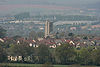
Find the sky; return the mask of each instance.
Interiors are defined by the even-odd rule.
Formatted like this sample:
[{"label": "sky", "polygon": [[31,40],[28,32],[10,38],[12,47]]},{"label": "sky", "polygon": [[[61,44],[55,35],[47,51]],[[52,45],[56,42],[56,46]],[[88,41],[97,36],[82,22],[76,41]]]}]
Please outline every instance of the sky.
[{"label": "sky", "polygon": [[24,12],[25,10],[28,11],[29,9],[28,8],[37,10],[44,9],[48,9],[46,10],[50,9],[48,10],[52,9],[51,10],[57,9],[61,10],[66,9],[76,9],[77,10],[81,8],[88,7],[95,8],[99,8],[100,0],[0,0],[0,14],[2,14],[14,12],[15,13],[19,11],[19,12],[22,11]]}]

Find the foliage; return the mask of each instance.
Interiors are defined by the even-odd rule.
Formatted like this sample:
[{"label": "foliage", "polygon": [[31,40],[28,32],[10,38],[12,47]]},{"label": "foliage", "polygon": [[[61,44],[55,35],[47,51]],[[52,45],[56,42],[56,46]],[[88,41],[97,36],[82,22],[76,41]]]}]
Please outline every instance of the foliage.
[{"label": "foliage", "polygon": [[15,20],[23,20],[25,18],[29,18],[30,16],[31,15],[27,12],[23,12],[25,13],[16,14],[14,17],[17,19]]},{"label": "foliage", "polygon": [[91,57],[91,52],[86,48],[82,48],[77,54],[77,59],[76,59],[78,63],[86,65],[90,63],[91,60],[90,55]]},{"label": "foliage", "polygon": [[88,37],[86,36],[83,37],[84,40],[88,40]]},{"label": "foliage", "polygon": [[[39,47],[30,47],[28,43],[24,42],[23,42],[19,44],[12,44],[7,42],[7,43],[4,44],[4,43],[0,43],[0,62],[5,62],[3,61],[7,60],[7,56],[9,55],[10,56],[22,56],[22,60],[20,61],[25,62],[29,62],[39,64],[44,64],[44,66],[47,66],[48,65],[47,61],[48,62],[55,64],[72,64],[87,65],[100,65],[100,47],[95,46],[91,46],[83,47],[77,50],[76,48],[71,45],[67,44],[69,43],[63,44],[54,49],[48,48],[50,47],[44,44],[40,44]],[[29,61],[24,59],[30,57],[30,60]],[[5,44],[7,44],[8,43],[8,45],[11,45],[8,47],[7,48]],[[76,65],[71,65],[74,66],[78,66]],[[5,45],[5,47],[3,46],[1,45]]]},{"label": "foliage", "polygon": [[68,36],[72,36],[73,38],[74,34],[73,33],[69,33]]},{"label": "foliage", "polygon": [[[68,44],[64,44],[56,48],[55,53],[56,51],[57,62],[62,64],[69,64],[73,63],[75,56],[75,52],[73,47]],[[60,62],[58,62],[58,61],[59,61]]]},{"label": "foliage", "polygon": [[29,34],[29,38],[37,40],[35,39],[39,38],[37,37],[42,38],[44,37],[44,33],[43,32],[39,32],[31,31]]},{"label": "foliage", "polygon": [[16,39],[21,38],[21,36],[17,35],[12,37],[14,40],[18,40]]},{"label": "foliage", "polygon": [[44,33],[42,32],[37,32],[37,36],[41,38],[42,37],[44,37]]},{"label": "foliage", "polygon": [[9,52],[7,53],[11,56],[22,56],[22,60],[24,63],[24,58],[30,56],[34,53],[34,48],[24,44],[21,44],[17,45],[12,45],[8,50]]},{"label": "foliage", "polygon": [[5,62],[3,61],[7,60],[7,55],[5,49],[0,46],[0,62]]},{"label": "foliage", "polygon": [[4,38],[6,35],[6,30],[4,29],[0,26],[0,38]]},{"label": "foliage", "polygon": [[31,31],[29,34],[29,38],[34,39],[36,40],[38,37],[37,33],[35,31]]},{"label": "foliage", "polygon": [[91,54],[91,56],[92,60],[95,65],[100,65],[100,48],[98,49],[94,49]]},{"label": "foliage", "polygon": [[38,59],[37,60],[38,63],[42,64],[48,62],[52,61],[51,60],[51,56],[50,58],[51,55],[49,50],[47,46],[42,44],[37,48],[36,52],[38,52],[36,54]]}]

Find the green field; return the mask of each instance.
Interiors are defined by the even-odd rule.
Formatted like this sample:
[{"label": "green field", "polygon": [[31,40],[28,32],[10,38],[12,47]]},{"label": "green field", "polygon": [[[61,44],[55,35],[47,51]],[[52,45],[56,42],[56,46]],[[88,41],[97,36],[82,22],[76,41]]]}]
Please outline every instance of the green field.
[{"label": "green field", "polygon": [[[9,63],[2,63],[1,65],[0,63],[0,67],[43,67],[43,65],[41,64],[19,64],[15,63],[17,64]],[[100,66],[86,66],[74,65],[53,65],[53,67],[100,67]]]}]

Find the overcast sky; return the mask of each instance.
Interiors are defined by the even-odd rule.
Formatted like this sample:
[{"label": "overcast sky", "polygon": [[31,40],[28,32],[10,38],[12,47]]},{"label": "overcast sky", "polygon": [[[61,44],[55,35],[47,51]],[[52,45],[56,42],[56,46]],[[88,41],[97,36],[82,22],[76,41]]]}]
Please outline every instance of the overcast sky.
[{"label": "overcast sky", "polygon": [[84,4],[88,4],[93,3],[100,2],[100,0],[0,0],[0,4],[23,4],[36,3],[56,3],[61,4],[59,3],[64,4],[75,4],[79,3]]},{"label": "overcast sky", "polygon": [[100,0],[0,0],[0,13],[8,11],[14,11],[16,7],[17,9],[20,8],[24,8],[28,7],[29,9],[29,7],[34,8],[54,8],[54,7],[58,9],[61,9],[66,7],[70,7],[77,8],[83,7],[86,6],[84,7],[89,6],[95,6],[95,4],[97,8],[98,6],[99,8]]}]

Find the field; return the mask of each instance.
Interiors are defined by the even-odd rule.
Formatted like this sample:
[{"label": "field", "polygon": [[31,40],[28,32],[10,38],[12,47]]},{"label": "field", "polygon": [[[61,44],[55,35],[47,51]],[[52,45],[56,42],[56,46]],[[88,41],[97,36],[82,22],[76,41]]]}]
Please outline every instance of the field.
[{"label": "field", "polygon": [[[15,63],[17,64],[7,63],[2,63],[1,65],[0,63],[0,67],[44,67],[43,65],[39,64],[19,64]],[[100,67],[100,66],[86,66],[74,65],[52,65],[54,66],[44,66],[46,67]]]}]

